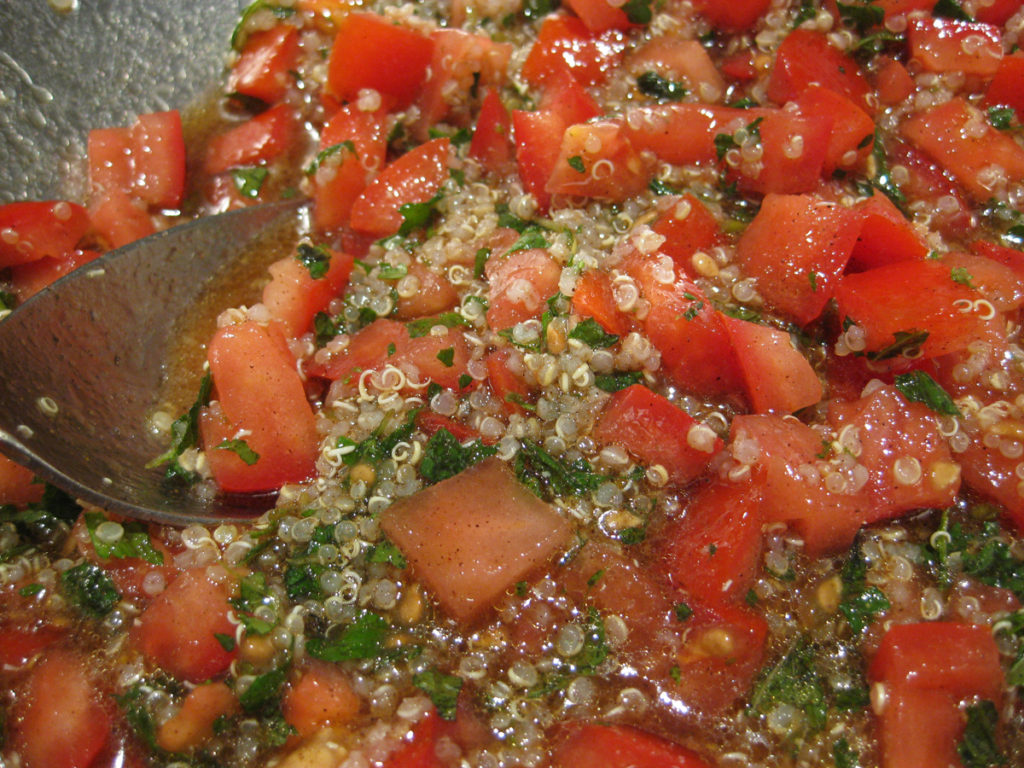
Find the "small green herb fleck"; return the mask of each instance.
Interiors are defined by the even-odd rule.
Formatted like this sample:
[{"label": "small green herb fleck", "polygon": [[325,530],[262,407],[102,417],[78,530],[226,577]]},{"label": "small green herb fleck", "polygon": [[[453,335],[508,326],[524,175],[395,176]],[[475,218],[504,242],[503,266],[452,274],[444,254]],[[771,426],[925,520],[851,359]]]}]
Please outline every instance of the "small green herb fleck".
[{"label": "small green herb fleck", "polygon": [[646,537],[646,529],[641,526],[633,526],[622,529],[618,533],[619,542],[627,546],[635,545],[644,541]]},{"label": "small green herb fleck", "polygon": [[494,455],[497,450],[495,446],[488,446],[477,440],[464,446],[446,429],[442,428],[431,436],[424,448],[424,453],[420,465],[420,473],[428,483],[435,483],[453,476],[485,458]]},{"label": "small green herb fleck", "polygon": [[421,318],[410,322],[406,324],[406,328],[409,334],[410,338],[420,338],[428,335],[435,326],[443,326],[447,328],[454,328],[468,325],[468,323],[462,315],[457,312],[447,312],[435,317]]},{"label": "small green herb fleck", "polygon": [[253,450],[244,439],[226,439],[214,447],[218,450],[229,451],[236,454],[246,465],[252,466],[260,459],[259,454]]},{"label": "small green herb fleck", "polygon": [[323,278],[329,270],[330,264],[330,252],[326,247],[321,245],[315,246],[308,243],[299,243],[296,256],[299,261],[308,271],[311,278],[315,280]]},{"label": "small green herb fleck", "polygon": [[568,165],[574,170],[581,174],[586,173],[586,168],[582,157],[578,155],[575,155],[568,158],[567,161]]},{"label": "small green herb fleck", "polygon": [[427,201],[403,204],[398,208],[403,220],[398,232],[400,236],[405,237],[415,230],[421,228],[426,227],[437,212],[437,206],[444,196],[439,192]]},{"label": "small green herb fleck", "polygon": [[748,710],[752,714],[765,714],[779,704],[789,704],[802,712],[807,729],[813,733],[818,732],[825,726],[828,708],[823,683],[816,666],[816,646],[801,637],[778,663],[764,671],[755,685]]},{"label": "small green herb fleck", "polygon": [[32,583],[18,589],[19,596],[28,598],[38,594],[46,589],[43,584],[37,583]]},{"label": "small green herb fleck", "polygon": [[1011,107],[1007,107],[993,106],[988,109],[988,119],[990,124],[999,131],[1007,131],[1012,129],[1016,116],[1015,110]]},{"label": "small green herb fleck", "polygon": [[621,7],[631,24],[644,25],[649,24],[653,16],[652,7],[652,0],[629,0]]},{"label": "small green herb fleck", "polygon": [[367,559],[369,563],[386,563],[403,570],[407,565],[406,559],[397,546],[388,540],[383,540],[372,547],[368,554]]},{"label": "small green herb fleck", "polygon": [[975,289],[973,282],[973,277],[967,269],[963,267],[954,267],[951,271],[951,278],[955,283],[963,285],[969,288]]},{"label": "small green herb fleck", "polygon": [[917,354],[929,336],[929,332],[916,329],[912,329],[908,331],[898,331],[893,334],[894,339],[893,343],[881,349],[867,354],[867,358],[875,362],[891,359],[900,356],[911,358]]},{"label": "small green herb fleck", "polygon": [[600,389],[606,392],[613,393],[621,390],[638,383],[643,380],[643,374],[639,371],[625,371],[623,372],[614,372],[610,374],[595,374],[595,385]]},{"label": "small green herb fleck", "polygon": [[592,318],[586,318],[580,322],[569,332],[568,337],[582,342],[595,349],[604,349],[615,345],[620,338],[616,335],[607,333],[597,321]]},{"label": "small green herb fleck", "polygon": [[208,373],[201,379],[196,399],[188,411],[173,422],[171,426],[171,445],[166,452],[149,463],[145,468],[151,468],[167,464],[166,477],[170,479],[179,479],[192,483],[199,478],[194,472],[186,471],[178,461],[185,451],[198,445],[199,439],[199,414],[201,409],[209,404],[212,388],[212,376]]},{"label": "small green herb fleck", "polygon": [[538,248],[549,248],[551,244],[545,237],[543,231],[539,228],[529,228],[522,233],[520,237],[509,249],[507,253],[509,254],[520,251]]},{"label": "small green herb fleck", "polygon": [[944,18],[967,22],[973,22],[974,20],[963,8],[956,0],[937,0],[932,9],[932,16],[936,18]]},{"label": "small green herb fleck", "polygon": [[457,676],[445,674],[432,667],[413,676],[413,684],[425,692],[434,704],[441,718],[450,721],[455,720],[458,695],[463,685],[463,680]]},{"label": "small green herb fleck", "polygon": [[378,277],[382,280],[398,280],[404,277],[408,274],[408,268],[403,264],[395,265],[383,263],[378,266]]},{"label": "small green herb fleck", "polygon": [[236,646],[236,642],[234,636],[222,633],[214,633],[214,636],[225,652],[232,652]]},{"label": "small green herb fleck", "polygon": [[996,729],[999,719],[998,712],[994,703],[988,700],[983,700],[975,704],[968,706],[966,710],[967,722],[962,739],[956,748],[965,768],[985,768],[1007,764],[1007,757],[1000,752],[996,739]]},{"label": "small green herb fleck", "polygon": [[681,190],[658,178],[654,178],[649,183],[648,187],[651,192],[660,196],[679,194]]},{"label": "small green herb fleck", "polygon": [[833,744],[832,753],[836,768],[856,768],[859,764],[859,756],[855,750],[851,747],[845,738],[841,738]]},{"label": "small green herb fleck", "polygon": [[927,372],[916,370],[905,374],[899,374],[894,377],[895,386],[909,401],[922,403],[933,411],[942,415],[961,416],[960,411],[951,397]]},{"label": "small green herb fleck", "polygon": [[330,158],[343,152],[348,152],[352,157],[359,158],[353,141],[347,140],[327,147],[319,152],[311,163],[305,170],[306,175],[312,175]]},{"label": "small green herb fleck", "polygon": [[232,174],[236,187],[241,195],[250,198],[254,198],[258,197],[263,184],[269,174],[269,170],[263,166],[254,166],[252,167],[244,167],[233,169]]},{"label": "small green herb fleck", "polygon": [[667,79],[653,71],[646,71],[637,77],[637,83],[639,88],[644,94],[667,101],[680,101],[687,95],[687,90],[681,83]]},{"label": "small green herb fleck", "polygon": [[109,543],[96,535],[96,528],[108,519],[102,512],[86,512],[84,516],[90,539],[98,556],[102,558],[140,558],[153,565],[161,565],[164,561],[163,554],[153,548],[148,529],[143,523],[136,521],[121,523],[123,534],[116,542]]},{"label": "small green herb fleck", "polygon": [[86,562],[80,564],[62,572],[60,578],[62,589],[67,600],[86,614],[98,617],[104,616],[112,610],[119,600],[120,596],[110,576],[96,565]]},{"label": "small green herb fleck", "polygon": [[483,279],[485,272],[485,268],[487,261],[490,257],[492,250],[485,247],[480,249],[475,253],[474,264],[474,278],[478,280]]},{"label": "small green herb fleck", "polygon": [[307,642],[307,651],[311,656],[325,661],[336,662],[364,659],[376,659],[387,655],[386,642],[390,632],[390,626],[386,619],[375,613],[364,611],[333,640],[326,640],[314,637],[309,638]]},{"label": "small green herb fleck", "polygon": [[692,608],[687,603],[681,602],[674,605],[674,613],[677,621],[684,622],[691,618],[693,614]]},{"label": "small green herb fleck", "polygon": [[588,578],[587,583],[588,587],[593,587],[597,585],[600,580],[604,575],[605,571],[604,569],[599,569]]},{"label": "small green herb fleck", "polygon": [[436,357],[445,367],[453,367],[454,363],[454,356],[455,352],[454,347],[448,347],[437,352]]}]

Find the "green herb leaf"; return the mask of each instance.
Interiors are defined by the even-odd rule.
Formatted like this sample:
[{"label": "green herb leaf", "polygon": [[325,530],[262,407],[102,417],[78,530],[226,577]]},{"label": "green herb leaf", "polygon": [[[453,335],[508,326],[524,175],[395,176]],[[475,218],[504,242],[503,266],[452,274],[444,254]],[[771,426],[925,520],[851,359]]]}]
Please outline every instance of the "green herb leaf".
[{"label": "green herb leaf", "polygon": [[422,318],[406,323],[406,328],[409,334],[410,338],[417,338],[426,336],[431,333],[432,328],[439,325],[449,328],[452,328],[469,325],[466,320],[459,312],[447,312],[435,317]]},{"label": "green herb leaf", "polygon": [[937,0],[932,9],[932,16],[935,18],[944,18],[967,22],[974,22],[973,17],[965,11],[961,5],[955,0]]},{"label": "green herb leaf", "polygon": [[97,537],[96,528],[107,520],[106,516],[99,512],[86,512],[84,516],[90,539],[98,556],[102,558],[140,558],[153,565],[160,565],[164,563],[163,553],[156,550],[152,545],[148,529],[142,522],[134,521],[121,523],[123,534],[116,542],[110,543]]},{"label": "green herb leaf", "polygon": [[322,348],[339,334],[342,330],[341,325],[326,312],[318,312],[314,317],[313,326],[316,348]]},{"label": "green herb leaf", "polygon": [[308,270],[311,278],[315,280],[323,278],[329,270],[330,266],[330,252],[326,247],[321,245],[315,246],[308,243],[300,243],[297,248],[297,258],[302,265]]},{"label": "green herb leaf", "polygon": [[403,570],[407,565],[407,560],[396,545],[386,539],[372,546],[367,556],[368,563],[386,563]]},{"label": "green herb leaf", "polygon": [[247,442],[243,439],[226,439],[217,445],[214,449],[229,451],[236,454],[246,465],[252,466],[260,459],[259,454],[251,449]]},{"label": "green herb leaf", "polygon": [[731,134],[716,134],[713,140],[713,143],[719,160],[723,159],[728,152],[733,149],[738,149],[739,145]]},{"label": "green herb leaf", "polygon": [[568,337],[582,342],[595,349],[604,349],[615,345],[620,338],[616,335],[607,333],[597,321],[592,318],[586,318],[581,321],[569,332]]},{"label": "green herb leaf", "polygon": [[642,542],[646,539],[646,529],[641,526],[633,526],[622,529],[618,533],[619,541],[624,545],[629,546],[638,544]]},{"label": "green herb leaf", "polygon": [[839,2],[837,4],[841,20],[846,26],[855,30],[858,34],[863,35],[869,30],[882,24],[885,17],[884,9],[880,6],[870,3],[845,3]]},{"label": "green herb leaf", "polygon": [[788,704],[800,710],[804,715],[806,727],[812,734],[818,732],[825,727],[828,708],[822,679],[816,665],[817,647],[801,637],[777,664],[763,672],[755,686],[750,701],[748,713],[766,714],[778,704]]},{"label": "green herb leaf", "polygon": [[687,94],[687,90],[681,83],[667,79],[653,71],[647,71],[637,76],[637,83],[641,93],[666,101],[681,101]]},{"label": "green herb leaf", "polygon": [[257,198],[264,182],[269,174],[268,168],[261,166],[252,166],[233,169],[231,173],[235,183],[236,187],[241,195],[250,198]]},{"label": "green herb leaf", "polygon": [[306,175],[313,175],[329,159],[344,152],[349,153],[352,157],[359,158],[354,144],[350,139],[327,147],[317,153],[314,159],[305,170]]},{"label": "green herb leaf", "polygon": [[833,744],[832,753],[836,768],[856,768],[859,764],[859,756],[855,750],[851,747],[845,738],[841,738]]},{"label": "green herb leaf", "polygon": [[989,108],[987,113],[989,122],[996,129],[1002,131],[1007,131],[1012,129],[1016,116],[1016,112],[1012,107],[998,106],[994,106]]},{"label": "green herb leaf", "polygon": [[119,600],[120,596],[110,576],[96,565],[84,562],[61,573],[60,581],[63,593],[68,602],[87,614],[96,617],[103,617],[111,611]]},{"label": "green herb leaf", "polygon": [[320,584],[320,577],[326,569],[323,564],[313,561],[290,563],[284,572],[283,581],[287,595],[292,601],[299,602],[306,600],[321,600],[326,596]]},{"label": "green herb leaf", "polygon": [[575,155],[568,158],[567,161],[568,165],[574,170],[582,174],[586,172],[586,168],[582,157],[578,155]]},{"label": "green herb leaf", "polygon": [[454,476],[485,458],[496,454],[497,450],[495,446],[486,446],[480,439],[464,446],[446,429],[442,428],[432,435],[424,447],[424,454],[420,464],[420,473],[427,482],[432,484]]},{"label": "green herb leaf", "polygon": [[817,9],[814,3],[809,0],[802,0],[794,19],[792,27],[797,28],[805,22],[816,18],[817,14]]},{"label": "green herb leaf", "polygon": [[909,401],[922,403],[935,412],[942,415],[961,416],[960,411],[951,397],[927,372],[916,370],[905,374],[899,374],[894,377],[895,386],[904,396]]},{"label": "green herb leaf", "polygon": [[165,475],[170,479],[178,478],[190,481],[197,479],[195,474],[185,470],[178,461],[183,452],[199,444],[199,411],[209,403],[213,384],[211,375],[207,372],[201,379],[196,399],[188,411],[173,422],[171,426],[171,446],[166,452],[149,463],[145,468],[152,468],[166,464],[169,465]]},{"label": "green herb leaf", "polygon": [[235,650],[236,644],[235,638],[234,636],[222,633],[214,633],[214,637],[225,651],[230,653]]},{"label": "green herb leaf", "polygon": [[547,240],[544,235],[543,230],[536,228],[529,228],[522,233],[520,237],[511,247],[506,253],[509,254],[519,251],[537,248],[549,248],[551,244]]},{"label": "green herb leaf", "polygon": [[536,443],[530,440],[523,440],[515,459],[514,468],[520,480],[537,495],[542,498],[576,495],[596,490],[599,485],[606,480],[605,476],[594,472],[589,463],[581,458],[567,463],[550,455]]},{"label": "green herb leaf", "polygon": [[644,25],[649,24],[653,17],[652,7],[652,0],[628,0],[625,4],[621,6],[631,24]]},{"label": "green herb leaf", "polygon": [[454,363],[454,356],[455,352],[454,347],[450,347],[437,351],[436,358],[446,367],[453,367]]},{"label": "green herb leaf", "polygon": [[533,20],[542,19],[560,7],[560,0],[525,0],[522,5],[522,13],[525,18]]},{"label": "green herb leaf", "polygon": [[478,280],[483,279],[485,272],[486,261],[490,258],[492,251],[490,248],[479,248],[475,255],[474,262],[474,278]]},{"label": "green herb leaf", "polygon": [[681,190],[657,178],[653,178],[649,183],[648,187],[650,191],[656,195],[662,196],[669,195],[675,195],[680,194]]},{"label": "green herb leaf", "polygon": [[386,655],[386,642],[390,633],[390,626],[386,619],[377,614],[364,610],[354,622],[346,627],[336,639],[328,640],[312,637],[307,640],[306,650],[311,656],[325,661],[336,662],[364,659],[375,659]]},{"label": "green herb leaf", "polygon": [[958,284],[964,285],[970,288],[975,289],[972,276],[966,268],[962,267],[954,267],[951,271],[951,279]]},{"label": "green herb leaf", "polygon": [[676,620],[680,622],[686,622],[693,614],[693,610],[689,605],[683,602],[675,604],[674,611]]},{"label": "green herb leaf", "polygon": [[398,280],[404,277],[408,274],[408,268],[403,264],[395,265],[383,263],[378,266],[378,277],[382,280]]},{"label": "green herb leaf", "polygon": [[613,393],[619,391],[642,381],[644,375],[639,371],[627,371],[623,372],[614,372],[610,374],[595,374],[595,385],[600,389],[606,392]]},{"label": "green herb leaf", "polygon": [[244,10],[238,23],[232,33],[230,40],[231,47],[236,51],[240,51],[248,38],[248,30],[249,22],[255,14],[261,11],[269,11],[275,18],[284,19],[295,13],[295,9],[291,7],[282,7],[266,0],[256,0]]},{"label": "green herb leaf", "polygon": [[288,669],[287,665],[282,667],[276,668],[255,677],[247,688],[238,695],[238,699],[244,711],[248,713],[259,713],[275,709],[280,700],[282,689],[287,679]]},{"label": "green herb leaf", "polygon": [[425,692],[434,704],[441,718],[450,721],[455,721],[457,698],[463,684],[463,680],[457,676],[445,674],[432,667],[413,676],[413,684]]},{"label": "green herb leaf", "polygon": [[437,212],[438,203],[444,198],[440,192],[433,197],[426,201],[415,203],[405,203],[398,208],[403,220],[398,232],[400,236],[405,237],[415,230],[426,227]]},{"label": "green herb leaf", "polygon": [[1000,719],[994,703],[988,700],[983,700],[966,708],[967,723],[962,739],[956,748],[965,768],[985,768],[1007,764],[1007,758],[1000,751],[996,741],[996,728]]}]

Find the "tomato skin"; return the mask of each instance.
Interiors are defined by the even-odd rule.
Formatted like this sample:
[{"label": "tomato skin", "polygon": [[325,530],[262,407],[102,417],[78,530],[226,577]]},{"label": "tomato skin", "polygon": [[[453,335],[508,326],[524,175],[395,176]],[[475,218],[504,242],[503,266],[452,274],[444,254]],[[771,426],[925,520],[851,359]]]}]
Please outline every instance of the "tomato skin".
[{"label": "tomato skin", "polygon": [[744,275],[757,278],[757,288],[766,302],[803,325],[818,317],[831,297],[853,249],[857,236],[857,216],[850,210],[839,205],[827,203],[811,195],[770,195],[765,196],[761,209],[741,237],[737,245],[737,261]]},{"label": "tomato skin", "polygon": [[[976,201],[985,201],[999,191],[985,184],[987,167],[997,166],[1003,170],[1004,184],[1024,181],[1024,149],[1009,136],[993,128],[979,111],[961,98],[955,98],[945,103],[916,114],[902,124],[901,131],[908,140],[944,167]],[[979,127],[968,136],[962,127],[970,120]]]},{"label": "tomato skin", "polygon": [[772,327],[725,317],[723,321],[743,377],[747,398],[755,413],[791,413],[819,402],[823,394],[822,386],[811,364],[795,346],[789,333]]},{"label": "tomato skin", "polygon": [[496,331],[509,328],[520,322],[540,316],[546,307],[546,301],[557,292],[562,268],[544,249],[533,248],[491,257],[485,265],[485,272],[488,282],[488,308],[486,315],[489,327]]},{"label": "tomato skin", "polygon": [[56,643],[64,637],[66,631],[52,626],[37,623],[30,627],[21,626],[12,622],[0,622],[0,668],[7,670],[22,668],[48,648]]},{"label": "tomato skin", "polygon": [[624,36],[619,30],[608,30],[599,34],[592,33],[579,18],[562,14],[551,14],[544,19],[535,42],[522,66],[522,76],[531,86],[538,87],[555,74],[566,69],[583,85],[590,86],[604,82],[620,62],[626,45]]},{"label": "tomato skin", "polygon": [[413,296],[400,296],[396,303],[395,318],[402,320],[406,320],[439,315],[454,308],[459,302],[459,295],[446,274],[437,272],[415,260],[408,268],[407,275],[419,281],[417,291]]},{"label": "tomato skin", "polygon": [[566,128],[561,139],[561,145],[551,173],[545,184],[545,191],[551,194],[586,197],[612,201],[624,201],[644,191],[653,175],[653,163],[637,152],[622,133],[620,124],[612,120],[573,125]]},{"label": "tomato skin", "polygon": [[837,91],[812,84],[802,91],[796,98],[799,112],[806,117],[826,115],[830,118],[827,147],[821,172],[828,178],[837,167],[847,169],[861,164],[871,151],[875,129],[874,122],[865,109]]},{"label": "tomato skin", "polygon": [[70,253],[89,229],[89,215],[82,206],[64,201],[46,201],[42,202],[17,202],[0,206],[0,268],[29,263],[47,257],[60,259]]},{"label": "tomato skin", "polygon": [[290,685],[282,700],[282,712],[286,721],[296,729],[300,737],[305,738],[311,736],[326,725],[344,725],[359,713],[361,701],[345,673],[336,665],[322,662],[310,661],[296,682]]},{"label": "tomato skin", "polygon": [[[208,356],[219,408],[207,408],[201,413],[200,426],[203,447],[217,483],[224,491],[245,492],[277,489],[284,483],[303,481],[313,475],[319,442],[313,411],[307,400],[294,358],[280,329],[274,326],[265,327],[251,322],[220,328],[210,342]],[[223,442],[240,436],[258,457],[251,466],[233,451],[217,447]]]},{"label": "tomato skin", "polygon": [[414,727],[410,739],[406,741],[384,761],[383,768],[445,768],[436,754],[436,745],[441,729],[441,722],[436,710],[432,710]]},{"label": "tomato skin", "polygon": [[52,649],[31,671],[19,698],[18,715],[11,724],[11,741],[25,768],[88,768],[104,748],[112,726],[112,715],[98,700],[96,688],[89,673],[86,659],[73,650]]},{"label": "tomato skin", "polygon": [[985,106],[1008,106],[1015,110],[1019,122],[1024,114],[1024,93],[1020,87],[1020,83],[1024,80],[1024,54],[1016,53],[1002,58],[985,94],[984,100]]},{"label": "tomato skin", "polygon": [[[902,261],[867,271],[843,276],[835,291],[841,322],[849,318],[865,331],[866,352],[877,352],[893,344],[896,333],[915,330],[927,332],[928,336],[921,346],[921,358],[926,359],[962,350],[975,339],[988,336],[993,328],[990,321],[973,311],[963,312],[956,307],[978,299],[978,293],[965,285],[954,282],[950,266],[930,261]],[[898,356],[892,361],[897,364],[905,362]]]},{"label": "tomato skin", "polygon": [[654,37],[629,55],[624,65],[630,72],[654,71],[668,79],[682,82],[704,102],[717,102],[726,91],[726,83],[703,46],[697,40],[685,40],[672,36]]},{"label": "tomato skin", "polygon": [[156,596],[140,615],[132,636],[147,661],[160,667],[178,679],[199,683],[225,672],[238,652],[226,651],[214,635],[218,633],[235,637],[235,627],[228,618],[230,608],[228,601],[233,587],[225,577],[215,576],[204,567],[183,571],[163,592]]},{"label": "tomato skin", "polygon": [[868,108],[866,98],[871,89],[857,62],[852,58],[830,44],[826,36],[819,32],[798,28],[789,33],[779,47],[769,83],[767,96],[779,106],[795,99],[813,83],[841,94],[862,108]]},{"label": "tomato skin", "polygon": [[477,123],[469,149],[469,155],[481,163],[486,170],[496,174],[505,172],[513,161],[513,152],[510,139],[512,128],[511,116],[502,102],[498,91],[494,89],[487,89],[481,105]]},{"label": "tomato skin", "polygon": [[696,420],[662,396],[639,384],[635,384],[613,394],[600,415],[593,431],[594,440],[602,444],[619,444],[646,464],[664,466],[671,484],[684,484],[700,474],[714,455],[723,448],[723,441],[712,433],[706,443],[706,451],[695,448],[687,441],[690,434],[703,429]]},{"label": "tomato skin", "polygon": [[576,768],[584,765],[590,768],[709,768],[709,764],[692,751],[681,746],[641,730],[627,726],[575,722],[558,728],[556,737],[559,741],[552,757],[552,767],[557,768]]},{"label": "tomato skin", "polygon": [[897,105],[909,97],[916,88],[916,83],[903,64],[897,60],[890,57],[879,57],[879,66],[875,78],[875,88],[881,103],[890,106]]},{"label": "tomato skin", "polygon": [[695,4],[698,11],[710,21],[716,27],[729,30],[744,30],[749,28],[767,11],[771,4],[770,0],[739,0],[735,2],[724,3],[719,0],[699,0]]},{"label": "tomato skin", "polygon": [[567,0],[567,4],[582,21],[591,32],[599,33],[609,30],[628,30],[633,26],[627,15],[620,7],[614,6],[606,0]]},{"label": "tomato skin", "polygon": [[690,501],[682,515],[671,522],[659,533],[656,560],[665,571],[670,583],[685,594],[711,601],[734,601],[742,599],[753,585],[761,563],[763,517],[759,490],[750,486],[719,483],[702,488]]},{"label": "tomato skin", "polygon": [[[509,348],[498,348],[486,354],[485,361],[488,378],[488,383],[494,395],[502,405],[505,412],[509,414],[516,413],[525,414],[526,410],[523,403],[530,403],[533,394],[525,381],[510,368],[510,361],[518,353]],[[516,361],[518,369],[522,370],[522,362],[521,358]]]},{"label": "tomato skin", "polygon": [[627,334],[633,324],[627,314],[618,309],[611,280],[607,273],[596,270],[589,270],[582,275],[577,283],[572,296],[573,312],[582,316],[591,318],[598,322],[606,332],[619,336]]},{"label": "tomato skin", "polygon": [[3,455],[0,459],[0,504],[20,505],[39,501],[42,497],[44,485],[36,481],[35,474],[31,471]]},{"label": "tomato skin", "polygon": [[966,74],[990,77],[998,70],[1003,54],[1002,37],[997,28],[989,24],[968,22],[944,18],[916,18],[908,19],[907,41],[911,59],[927,71],[934,72],[958,71]]},{"label": "tomato skin", "polygon": [[101,255],[98,251],[76,249],[60,258],[47,257],[11,268],[11,282],[21,300],[25,300],[65,275],[97,258]]},{"label": "tomato skin", "polygon": [[661,159],[672,164],[685,165],[717,161],[717,151],[714,141],[716,135],[733,132],[731,126],[735,121],[737,129],[752,121],[749,111],[720,106],[682,103],[633,108],[626,113],[624,134],[638,150],[649,149]]},{"label": "tomato skin", "polygon": [[249,35],[228,79],[227,90],[259,99],[268,104],[274,104],[284,97],[291,82],[289,71],[294,69],[299,52],[299,36],[297,27],[286,24],[278,24],[270,29],[254,32]]},{"label": "tomato skin", "polygon": [[[433,55],[434,43],[431,38],[411,29],[397,25],[376,14],[359,12],[346,14],[339,24],[328,65],[327,85],[331,94],[341,101],[356,101],[360,90],[368,88],[378,91],[389,103],[389,109],[403,109],[413,103],[422,90]],[[388,56],[379,55],[387,50]]]},{"label": "tomato skin", "polygon": [[371,181],[351,206],[351,226],[359,232],[377,237],[385,237],[397,233],[404,220],[399,209],[405,204],[426,202],[434,196],[448,176],[450,142],[449,138],[437,138],[420,145],[389,164]]},{"label": "tomato skin", "polygon": [[954,697],[942,690],[918,689],[898,685],[888,692],[885,709],[880,718],[879,744],[882,768],[920,768],[924,766],[960,766],[961,762],[956,746],[961,740],[964,728],[964,718]]},{"label": "tomato skin", "polygon": [[293,108],[283,103],[275,106],[218,136],[212,138],[208,144],[203,165],[205,173],[212,175],[225,172],[235,167],[266,163],[280,156],[290,148],[298,129],[297,119]]},{"label": "tomato skin", "polygon": [[917,231],[901,212],[884,194],[877,193],[857,204],[856,209],[860,216],[860,225],[856,243],[853,249],[848,267],[848,271],[861,271],[901,261],[922,261],[928,254],[928,248]]},{"label": "tomato skin", "polygon": [[271,265],[268,269],[272,279],[264,288],[262,298],[273,319],[282,325],[285,335],[290,338],[296,337],[310,330],[315,314],[326,309],[332,299],[341,294],[347,285],[354,261],[353,256],[337,251],[331,251],[329,268],[323,277],[313,279],[308,268],[293,256],[288,256]]},{"label": "tomato skin", "polygon": [[[384,165],[387,145],[384,133],[386,114],[383,108],[372,112],[361,111],[356,105],[349,104],[340,108],[326,124],[321,134],[319,148],[321,152],[328,151],[329,155],[322,160],[314,178],[316,187],[314,195],[314,223],[319,230],[329,230],[348,224],[352,206],[373,175]],[[351,142],[351,151],[347,142]]]},{"label": "tomato skin", "polygon": [[666,209],[652,227],[653,231],[666,238],[659,250],[672,258],[678,270],[692,278],[694,274],[694,268],[691,262],[693,255],[698,251],[707,251],[717,246],[725,244],[727,239],[718,221],[704,203],[692,193],[685,193]]},{"label": "tomato skin", "polygon": [[184,194],[186,173],[185,148],[181,118],[177,110],[139,115],[131,130],[132,145],[133,189],[138,198],[151,207],[171,209],[180,206]]}]

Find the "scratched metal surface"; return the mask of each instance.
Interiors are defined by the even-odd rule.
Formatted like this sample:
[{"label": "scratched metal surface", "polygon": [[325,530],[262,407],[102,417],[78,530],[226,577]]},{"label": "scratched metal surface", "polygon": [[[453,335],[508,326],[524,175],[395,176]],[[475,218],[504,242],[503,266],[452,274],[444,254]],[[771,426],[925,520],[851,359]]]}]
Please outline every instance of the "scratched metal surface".
[{"label": "scratched metal surface", "polygon": [[246,0],[76,0],[71,11],[54,10],[68,0],[0,0],[0,202],[67,196],[81,199],[85,186],[82,158],[89,128],[126,124],[138,113],[186,106],[218,80],[224,68],[230,35]]}]

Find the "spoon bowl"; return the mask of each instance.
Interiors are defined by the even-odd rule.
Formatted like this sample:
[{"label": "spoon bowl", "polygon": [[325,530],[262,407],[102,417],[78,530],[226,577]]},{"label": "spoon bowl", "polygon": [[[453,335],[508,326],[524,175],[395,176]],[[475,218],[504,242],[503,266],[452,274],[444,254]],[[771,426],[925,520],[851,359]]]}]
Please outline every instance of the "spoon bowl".
[{"label": "spoon bowl", "polygon": [[165,478],[163,467],[147,467],[168,445],[146,426],[167,385],[171,350],[190,312],[213,285],[227,281],[242,260],[257,270],[278,256],[285,241],[297,242],[302,212],[309,210],[299,201],[282,201],[195,220],[109,252],[42,290],[0,322],[0,451],[73,496],[117,514],[166,524],[211,523],[257,515],[273,505],[273,496],[209,496]]}]

